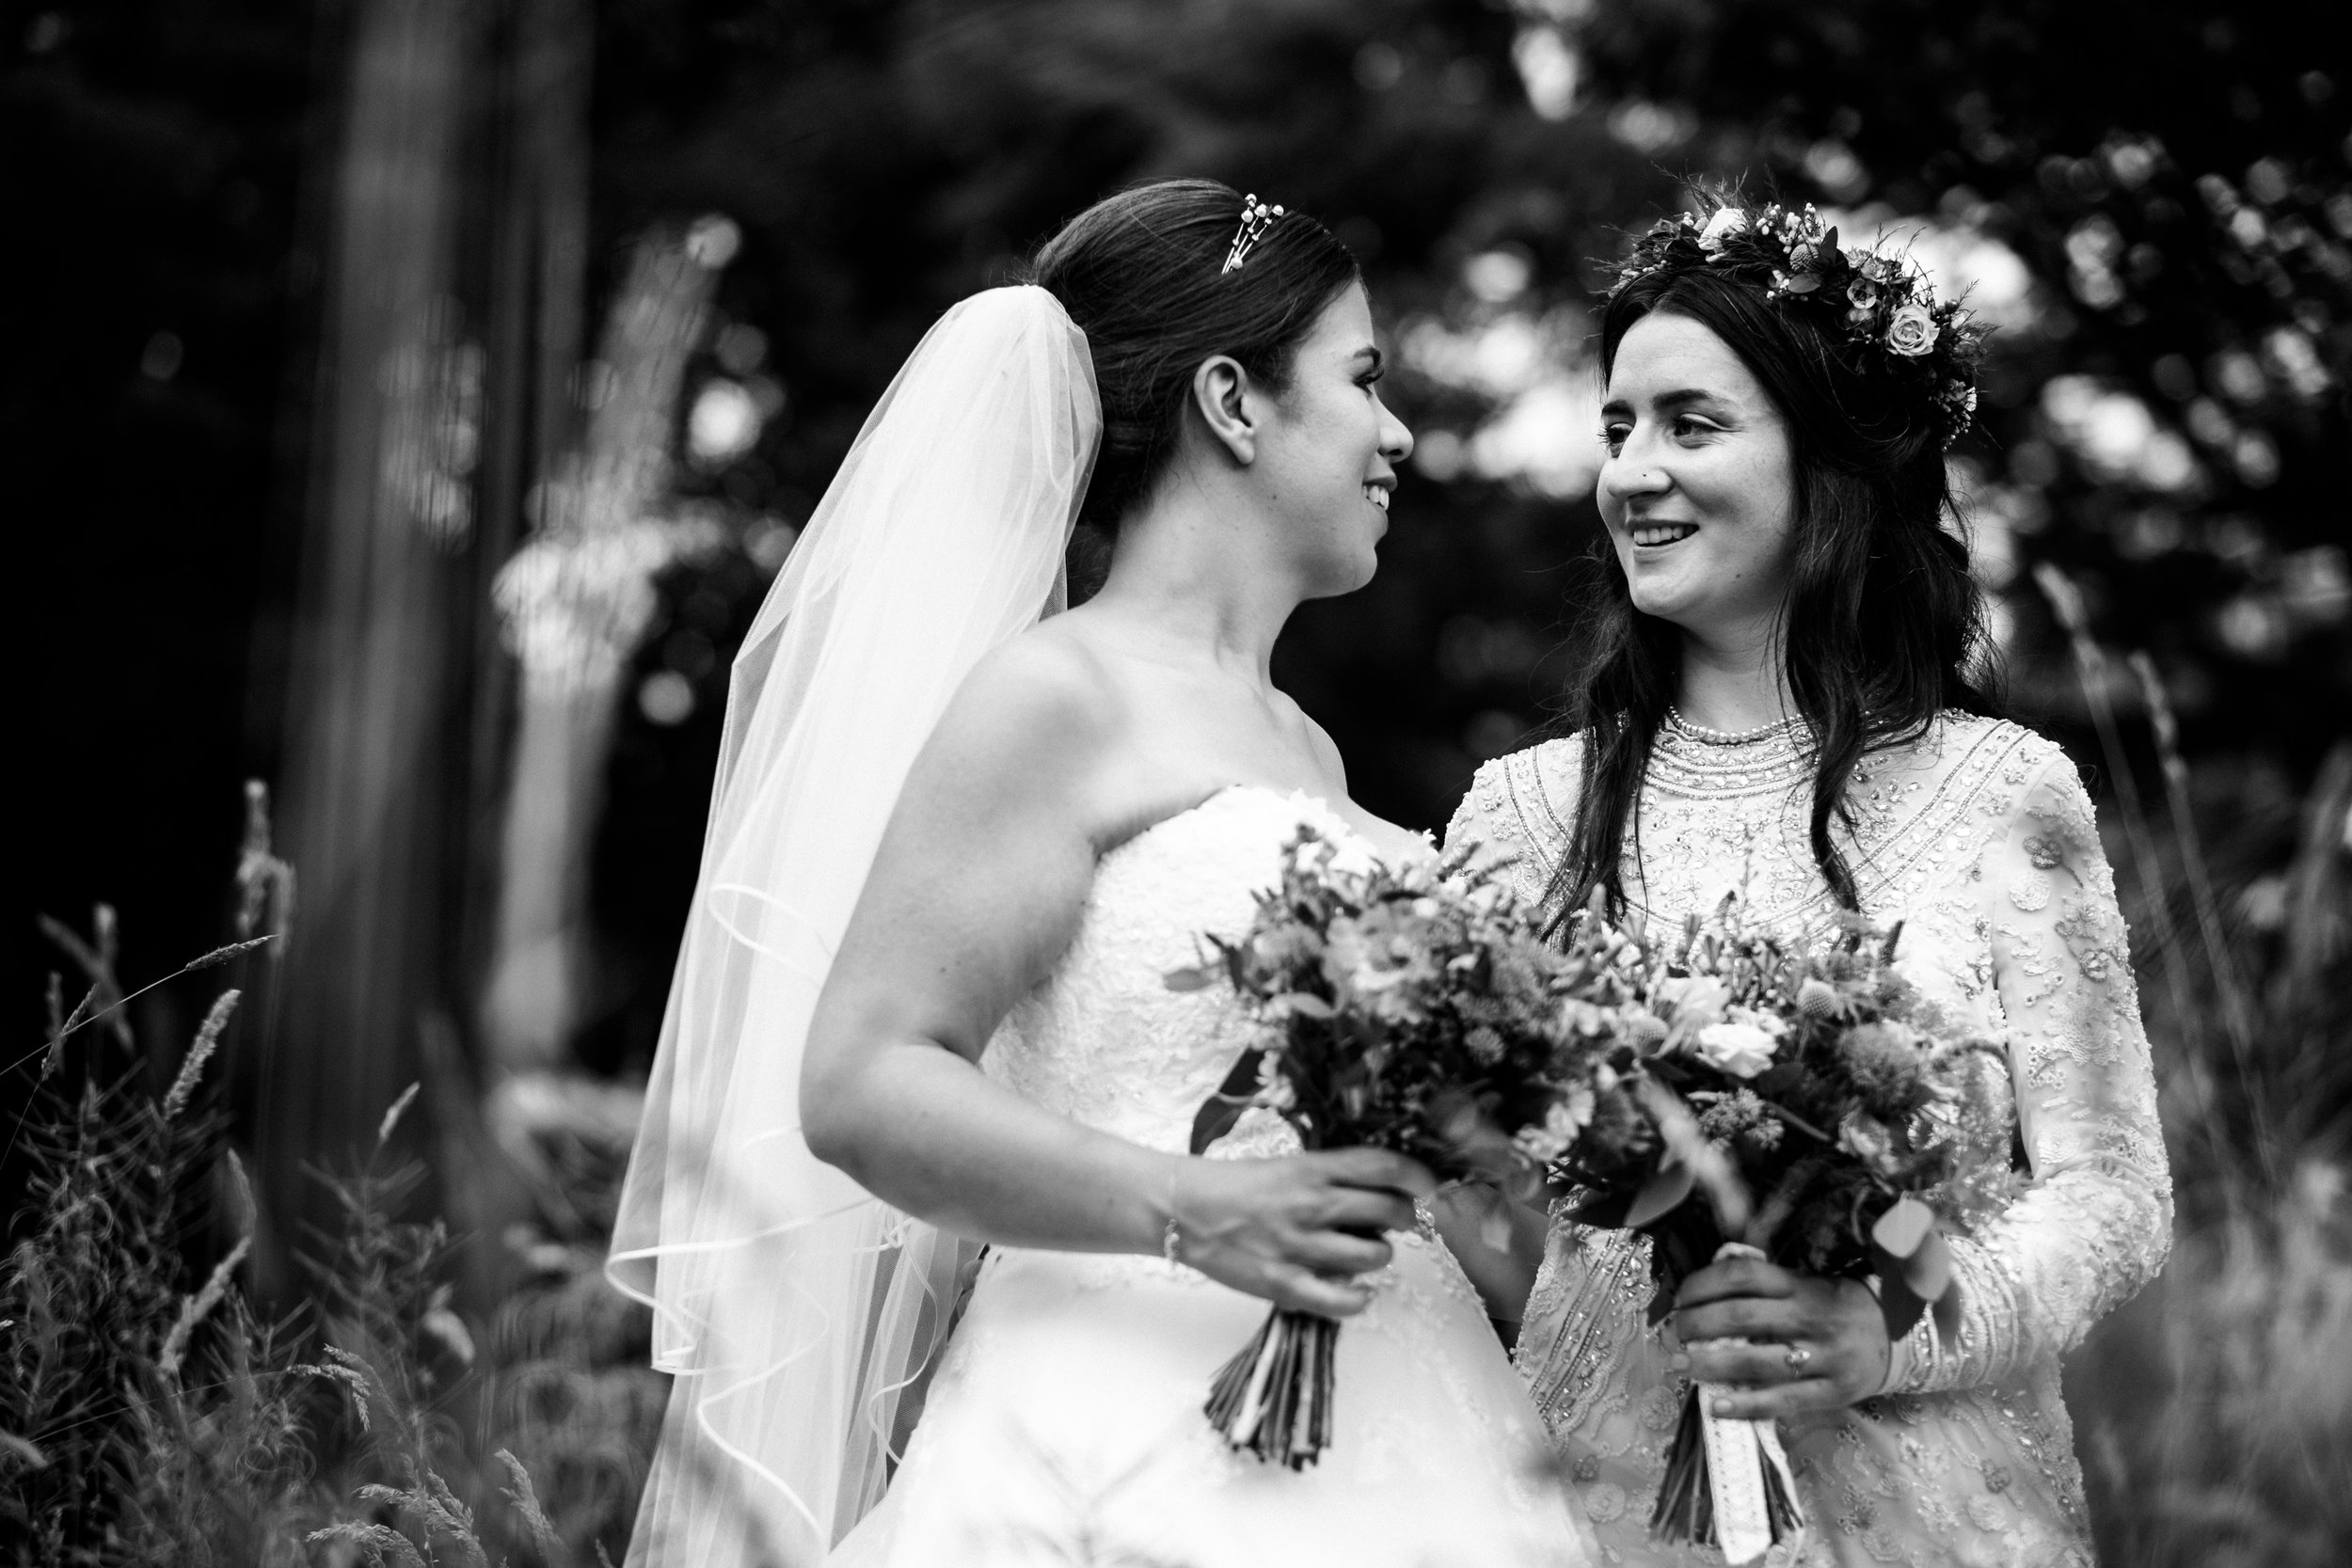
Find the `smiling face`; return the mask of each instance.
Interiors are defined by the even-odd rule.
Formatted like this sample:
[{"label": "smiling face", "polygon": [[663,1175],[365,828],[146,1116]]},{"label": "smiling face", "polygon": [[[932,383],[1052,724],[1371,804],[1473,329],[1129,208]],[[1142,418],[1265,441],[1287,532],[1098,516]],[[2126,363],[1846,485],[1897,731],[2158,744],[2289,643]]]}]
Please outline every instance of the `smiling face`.
[{"label": "smiling face", "polygon": [[1343,290],[1326,307],[1297,347],[1288,385],[1278,394],[1252,389],[1253,412],[1260,415],[1253,473],[1302,572],[1308,597],[1349,593],[1370,581],[1377,563],[1375,547],[1388,527],[1388,506],[1399,466],[1413,449],[1413,437],[1378,397],[1383,357],[1375,343],[1367,294],[1359,284]]},{"label": "smiling face", "polygon": [[1602,411],[1606,452],[1596,497],[1638,610],[1677,625],[1688,635],[1708,642],[1745,643],[1771,633],[1788,593],[1793,546],[1795,476],[1790,438],[1784,418],[1748,368],[1716,333],[1688,316],[1657,310],[1635,323],[1619,341]]}]

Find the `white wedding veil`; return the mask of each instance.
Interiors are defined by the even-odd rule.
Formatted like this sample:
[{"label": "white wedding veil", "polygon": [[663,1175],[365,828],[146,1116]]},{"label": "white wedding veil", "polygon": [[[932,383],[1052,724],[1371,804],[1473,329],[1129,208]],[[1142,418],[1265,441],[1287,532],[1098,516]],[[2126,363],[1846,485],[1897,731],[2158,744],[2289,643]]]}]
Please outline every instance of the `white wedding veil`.
[{"label": "white wedding veil", "polygon": [[762,607],[736,660],[702,864],[615,1228],[610,1277],[655,1309],[653,1362],[676,1379],[628,1560],[654,1568],[738,1568],[818,1561],[885,1490],[900,1397],[944,1339],[960,1264],[973,1249],[888,1207],[810,1152],[801,1133],[799,1076],[810,1016],[908,769],[957,688],[982,656],[1063,604],[1061,562],[1093,462],[1102,420],[1087,340],[1052,293],[1027,286],[988,290],[955,306],[924,338],[877,405]]}]

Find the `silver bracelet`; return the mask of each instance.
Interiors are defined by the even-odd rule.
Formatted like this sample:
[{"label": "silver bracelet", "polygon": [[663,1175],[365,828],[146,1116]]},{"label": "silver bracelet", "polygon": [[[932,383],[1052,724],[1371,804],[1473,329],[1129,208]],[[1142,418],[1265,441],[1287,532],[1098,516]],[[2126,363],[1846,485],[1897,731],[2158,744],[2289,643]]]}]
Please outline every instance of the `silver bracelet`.
[{"label": "silver bracelet", "polygon": [[1178,1174],[1183,1167],[1181,1164],[1175,1164],[1170,1166],[1166,1207],[1168,1213],[1163,1235],[1162,1257],[1171,1264],[1181,1263],[1179,1249],[1181,1239],[1176,1210],[1176,1190]]}]

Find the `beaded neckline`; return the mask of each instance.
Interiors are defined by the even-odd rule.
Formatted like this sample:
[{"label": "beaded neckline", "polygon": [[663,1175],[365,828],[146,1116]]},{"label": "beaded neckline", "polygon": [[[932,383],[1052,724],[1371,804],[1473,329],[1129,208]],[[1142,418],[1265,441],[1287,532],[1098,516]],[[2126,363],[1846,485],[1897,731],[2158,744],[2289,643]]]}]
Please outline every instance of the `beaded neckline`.
[{"label": "beaded neckline", "polygon": [[1694,723],[1680,714],[1677,706],[1669,704],[1665,717],[1666,726],[1702,746],[1736,747],[1756,745],[1791,731],[1802,721],[1797,717],[1788,717],[1742,732],[1727,732]]},{"label": "beaded neckline", "polygon": [[1813,768],[1811,735],[1797,719],[1780,721],[1756,732],[1715,738],[1723,733],[1693,726],[1670,710],[1655,739],[1645,784],[1669,794],[1706,799],[1790,789],[1810,779]]}]

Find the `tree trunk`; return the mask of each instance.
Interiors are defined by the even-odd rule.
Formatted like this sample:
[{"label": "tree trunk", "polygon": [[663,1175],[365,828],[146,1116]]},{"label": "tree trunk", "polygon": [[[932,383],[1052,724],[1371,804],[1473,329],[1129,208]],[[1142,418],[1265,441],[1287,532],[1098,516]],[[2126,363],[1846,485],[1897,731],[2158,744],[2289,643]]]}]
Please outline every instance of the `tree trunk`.
[{"label": "tree trunk", "polygon": [[302,895],[283,970],[285,989],[262,1074],[261,1152],[271,1208],[288,1219],[312,1207],[300,1168],[306,1161],[342,1162],[414,1073],[418,1023],[438,988],[446,758],[454,684],[453,620],[461,618],[473,528],[469,421],[478,420],[481,352],[467,341],[456,291],[457,172],[469,46],[476,36],[462,0],[365,0],[353,11],[346,119],[336,181],[315,424],[317,460],[300,562],[282,797],[282,846],[302,878]]}]

